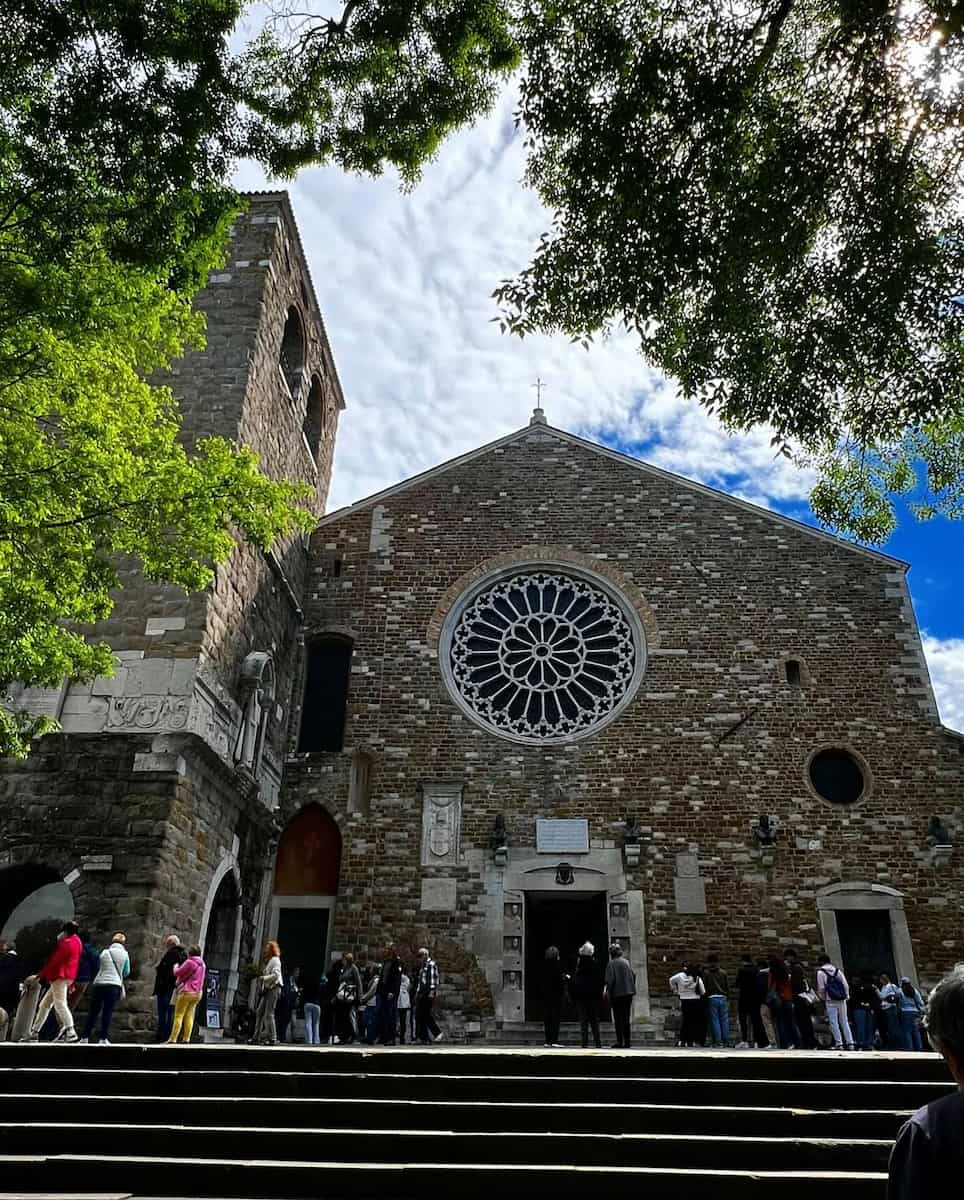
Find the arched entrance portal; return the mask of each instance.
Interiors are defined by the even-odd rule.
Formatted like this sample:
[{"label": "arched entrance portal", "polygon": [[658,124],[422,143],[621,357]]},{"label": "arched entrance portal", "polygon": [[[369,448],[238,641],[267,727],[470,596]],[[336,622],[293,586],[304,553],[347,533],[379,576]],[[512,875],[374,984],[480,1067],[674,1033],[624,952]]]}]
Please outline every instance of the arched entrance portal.
[{"label": "arched entrance portal", "polygon": [[216,980],[218,1005],[222,1027],[227,1024],[227,1019],[238,984],[238,965],[241,931],[241,898],[236,869],[232,861],[227,861],[219,881],[213,882],[213,893],[202,923],[202,954],[207,967],[209,988]]},{"label": "arched entrance portal", "polygon": [[33,863],[0,869],[0,941],[15,942],[24,971],[31,974],[41,967],[56,943],[57,935],[64,921],[73,919],[75,915],[73,894],[56,869]]},{"label": "arched entrance portal", "polygon": [[277,853],[269,930],[269,936],[279,941],[286,975],[300,967],[305,974],[322,973],[326,967],[338,887],[342,841],[340,831],[331,816],[318,805],[309,805],[292,819],[281,838]]}]

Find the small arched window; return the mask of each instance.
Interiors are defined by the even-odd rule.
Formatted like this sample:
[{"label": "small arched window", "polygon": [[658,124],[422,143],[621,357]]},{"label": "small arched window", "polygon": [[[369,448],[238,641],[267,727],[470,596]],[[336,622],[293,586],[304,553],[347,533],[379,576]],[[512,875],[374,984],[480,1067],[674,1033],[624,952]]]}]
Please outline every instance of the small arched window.
[{"label": "small arched window", "polygon": [[791,659],[786,661],[785,665],[786,681],[792,687],[798,688],[802,686],[802,671],[800,661]]},{"label": "small arched window", "polygon": [[306,341],[302,321],[297,309],[292,307],[288,312],[283,335],[279,359],[279,365],[291,396],[296,399],[300,391],[305,362]]},{"label": "small arched window", "polygon": [[298,752],[337,752],[343,750],[352,649],[352,643],[346,638],[329,636],[313,640],[307,647],[306,675],[298,745]]},{"label": "small arched window", "polygon": [[312,379],[307,401],[303,427],[304,438],[312,461],[317,463],[320,451],[323,428],[324,408],[324,389],[321,381],[316,374]]}]

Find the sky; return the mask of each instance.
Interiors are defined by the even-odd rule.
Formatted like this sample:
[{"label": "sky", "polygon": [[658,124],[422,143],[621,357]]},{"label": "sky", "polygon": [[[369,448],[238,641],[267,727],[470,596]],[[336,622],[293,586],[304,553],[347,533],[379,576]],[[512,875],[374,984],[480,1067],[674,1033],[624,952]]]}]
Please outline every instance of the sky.
[{"label": "sky", "polygon": [[[335,168],[302,170],[295,182],[273,184],[254,164],[242,164],[235,183],[248,190],[283,185],[289,190],[347,402],[339,430],[329,510],[354,501],[525,425],[535,402],[537,378],[544,381],[543,406],[550,424],[777,511],[815,524],[806,501],[812,478],[771,450],[767,431],[729,437],[697,404],[682,400],[672,382],[647,366],[626,335],[596,342],[587,350],[560,336],[519,339],[500,332],[491,295],[498,283],[524,268],[549,220],[537,197],[521,185],[525,157],[508,94],[490,116],[449,140],[413,191],[402,192],[395,177],[350,176]],[[913,564],[909,579],[943,723],[964,731],[964,522],[936,520],[922,525],[903,512],[900,527],[884,550]]]}]

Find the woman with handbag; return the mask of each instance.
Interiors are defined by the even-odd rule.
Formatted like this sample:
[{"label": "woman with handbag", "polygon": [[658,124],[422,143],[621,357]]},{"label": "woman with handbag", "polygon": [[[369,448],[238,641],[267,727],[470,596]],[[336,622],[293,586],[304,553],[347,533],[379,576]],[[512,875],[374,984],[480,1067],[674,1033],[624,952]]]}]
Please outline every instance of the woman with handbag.
[{"label": "woman with handbag", "polygon": [[361,998],[362,983],[359,971],[354,962],[353,954],[349,952],[344,955],[338,978],[338,983],[335,995],[335,1044],[349,1044],[354,1041],[357,1035],[357,1007]]},{"label": "woman with handbag", "polygon": [[261,989],[257,1007],[256,1023],[253,1041],[260,1044],[277,1045],[278,1037],[275,1021],[275,1013],[283,981],[279,943],[271,940],[265,944],[263,952],[263,972],[259,977]]}]

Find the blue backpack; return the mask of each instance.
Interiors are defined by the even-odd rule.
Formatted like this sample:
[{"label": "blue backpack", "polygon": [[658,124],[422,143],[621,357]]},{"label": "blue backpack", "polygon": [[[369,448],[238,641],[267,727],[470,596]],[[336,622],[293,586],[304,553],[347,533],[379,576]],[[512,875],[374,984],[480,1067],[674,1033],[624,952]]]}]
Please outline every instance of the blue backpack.
[{"label": "blue backpack", "polygon": [[827,965],[822,968],[826,979],[826,994],[829,999],[837,1001],[843,1000],[847,998],[847,993],[846,988],[839,976],[839,970],[834,967],[832,975]]}]

